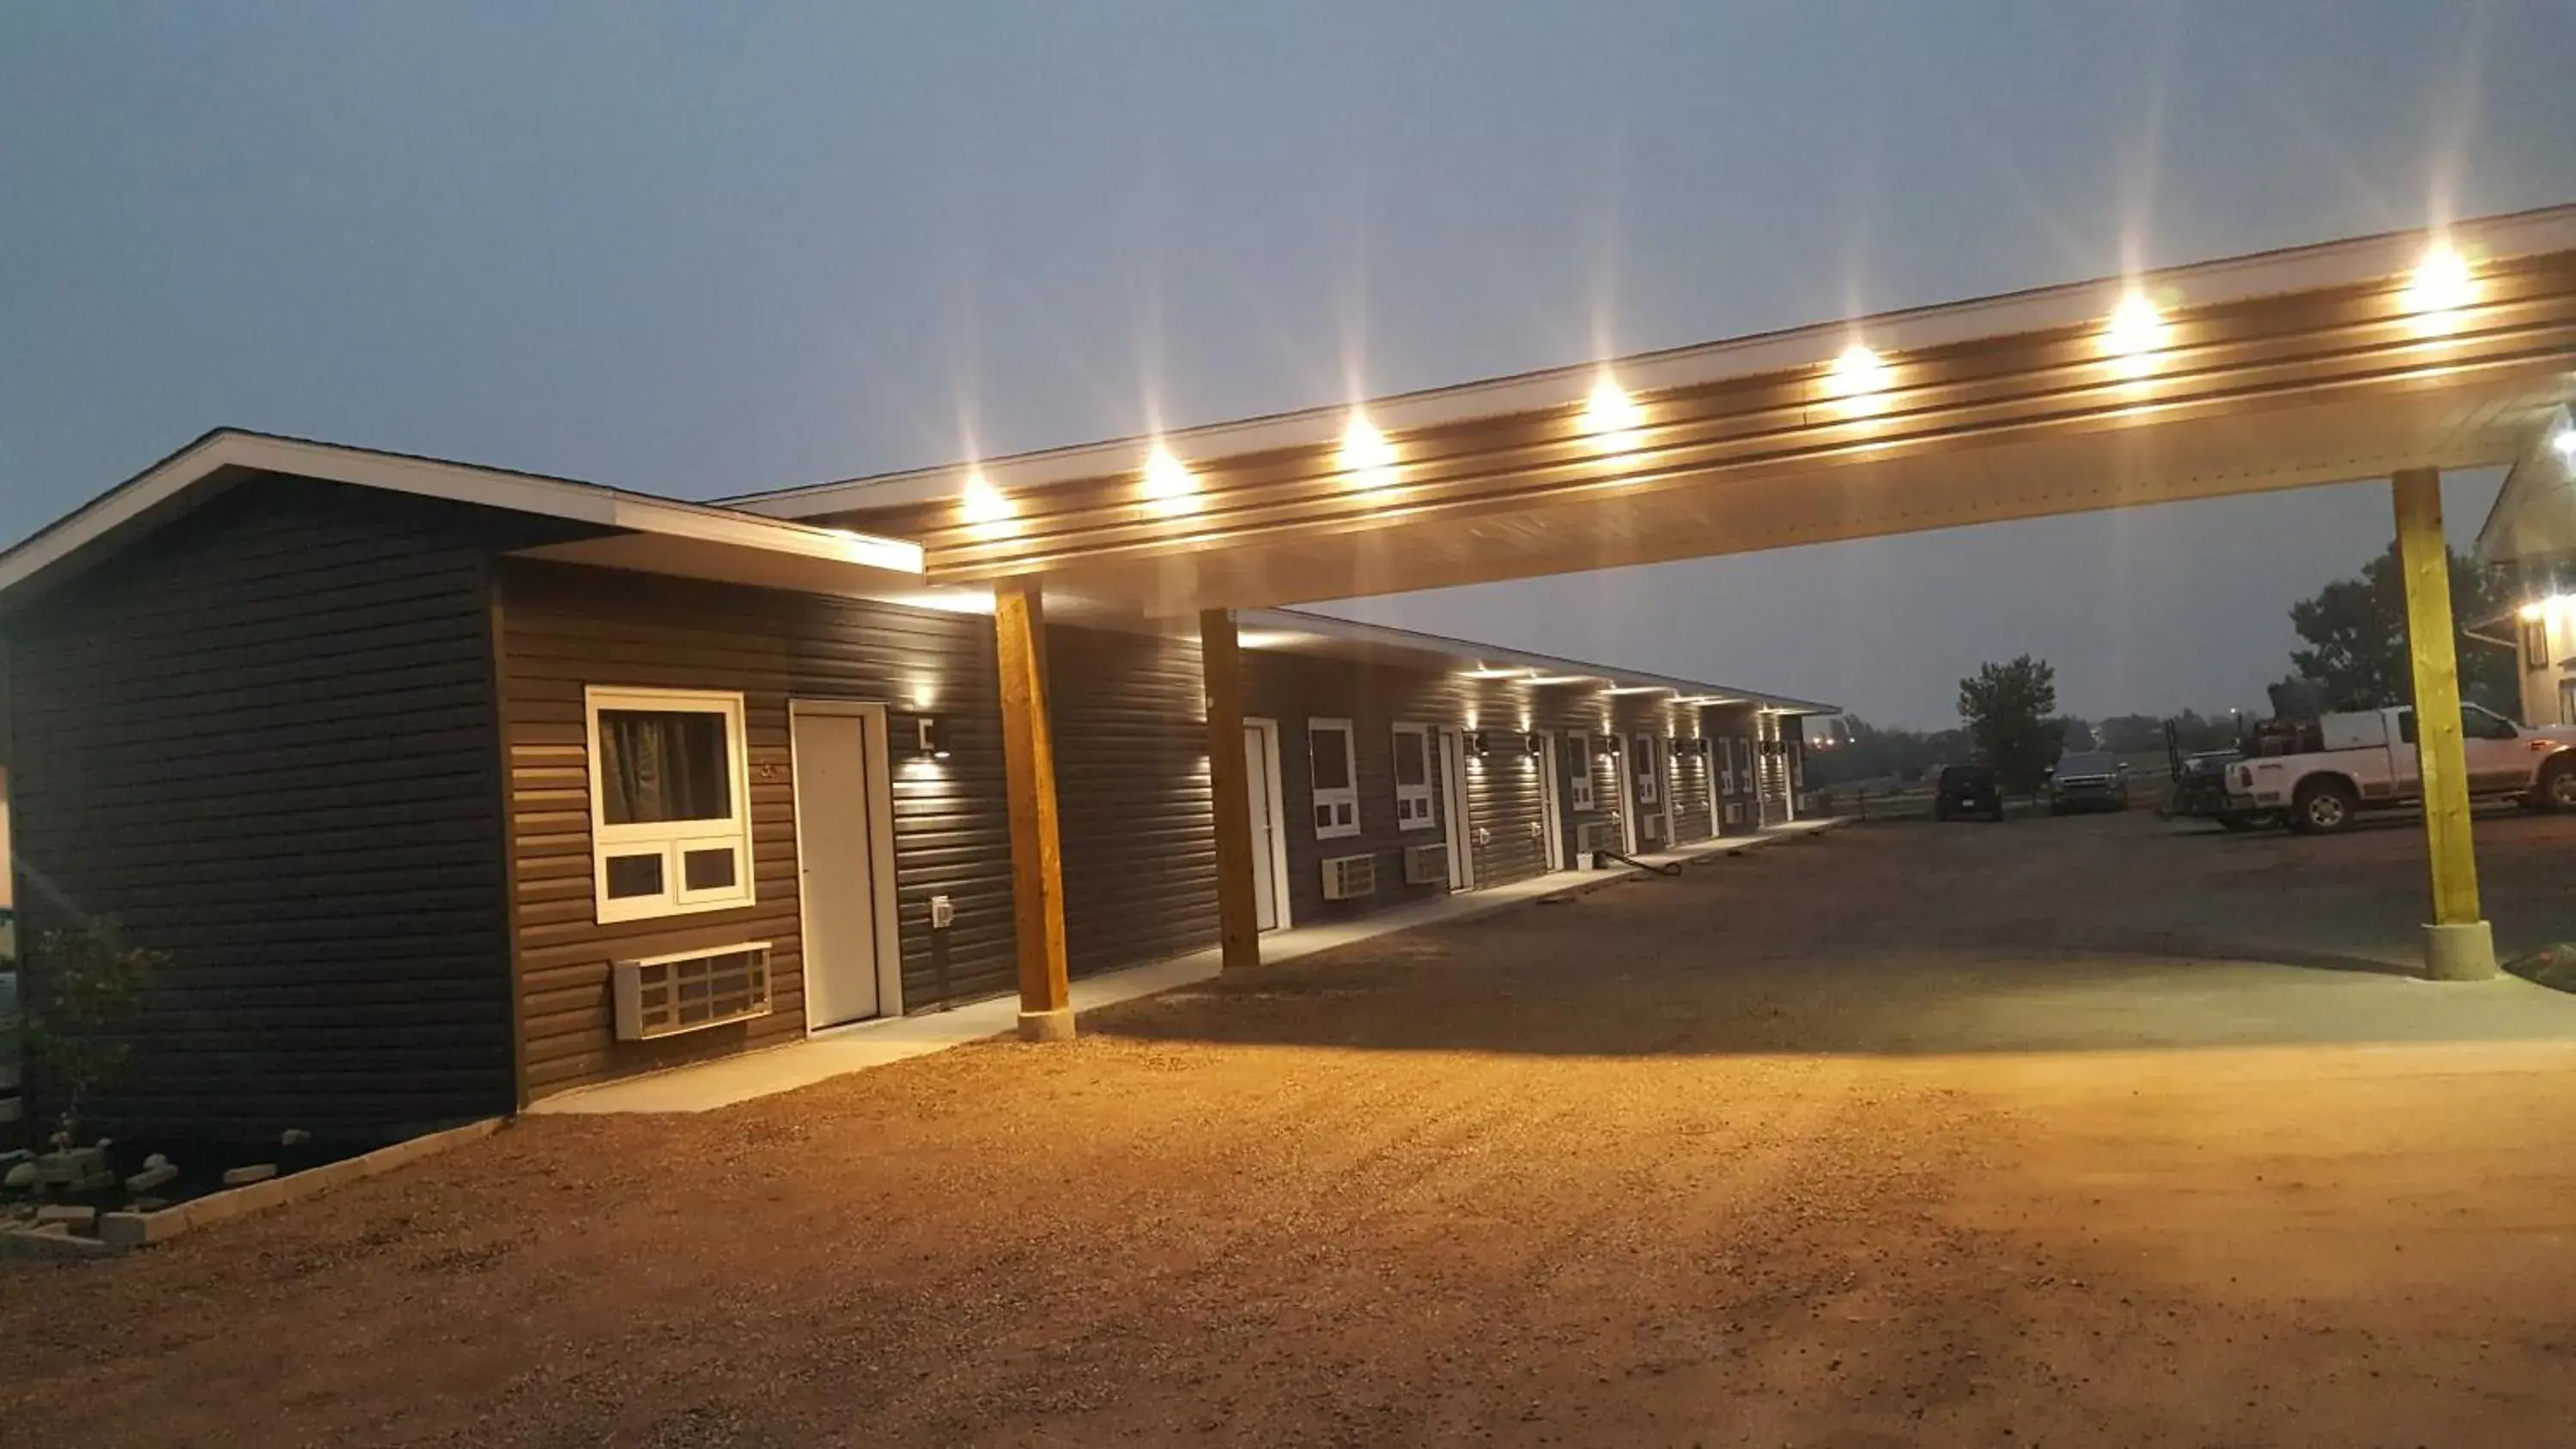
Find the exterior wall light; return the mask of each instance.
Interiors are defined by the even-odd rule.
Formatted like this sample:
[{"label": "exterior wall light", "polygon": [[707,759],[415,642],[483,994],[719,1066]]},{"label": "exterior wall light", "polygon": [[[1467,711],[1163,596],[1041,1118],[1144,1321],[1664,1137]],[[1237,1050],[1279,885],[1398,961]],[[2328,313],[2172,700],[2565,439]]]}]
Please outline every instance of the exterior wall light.
[{"label": "exterior wall light", "polygon": [[1861,342],[1855,341],[1845,348],[1828,368],[1825,381],[1829,395],[1841,399],[1846,412],[1853,415],[1877,413],[1884,405],[1884,393],[1890,383],[1890,370],[1879,354]]},{"label": "exterior wall light", "polygon": [[2156,305],[2142,293],[2133,291],[2124,296],[2107,321],[2102,340],[2105,352],[2122,363],[2121,372],[2132,379],[2154,370],[2155,355],[2167,345],[2170,329]]},{"label": "exterior wall light", "polygon": [[2400,298],[2402,307],[2415,317],[2418,332],[2439,336],[2457,330],[2460,310],[2476,301],[2477,286],[2468,260],[2446,243],[2437,243],[2429,248],[2410,276]]},{"label": "exterior wall light", "polygon": [[1607,757],[1618,757],[1621,753],[1621,741],[1614,733],[1595,737],[1593,743],[1594,753]]},{"label": "exterior wall light", "polygon": [[1634,400],[1606,371],[1597,381],[1588,396],[1581,417],[1581,430],[1607,449],[1614,451],[1632,451],[1639,445],[1638,430],[1642,423],[1642,411]]},{"label": "exterior wall light", "polygon": [[988,480],[980,470],[969,472],[961,487],[959,498],[959,511],[962,521],[970,525],[989,526],[1006,523],[1014,517],[1016,509],[1011,499]]},{"label": "exterior wall light", "polygon": [[1198,501],[1199,482],[1193,472],[1164,445],[1157,442],[1149,455],[1143,472],[1142,487],[1143,496],[1156,513],[1167,516],[1195,511]]},{"label": "exterior wall light", "polygon": [[934,716],[917,717],[917,756],[929,760],[943,760],[951,757],[947,732],[944,722]]},{"label": "exterior wall light", "polygon": [[1369,489],[1380,489],[1391,485],[1395,478],[1396,453],[1390,441],[1363,413],[1355,409],[1341,441],[1338,457],[1339,467],[1353,486]]},{"label": "exterior wall light", "polygon": [[1465,743],[1467,753],[1473,758],[1484,758],[1489,754],[1490,744],[1488,732],[1481,729],[1474,729],[1466,732]]},{"label": "exterior wall light", "polygon": [[1535,758],[1544,754],[1545,741],[1535,732],[1524,735],[1524,753],[1530,757]]}]

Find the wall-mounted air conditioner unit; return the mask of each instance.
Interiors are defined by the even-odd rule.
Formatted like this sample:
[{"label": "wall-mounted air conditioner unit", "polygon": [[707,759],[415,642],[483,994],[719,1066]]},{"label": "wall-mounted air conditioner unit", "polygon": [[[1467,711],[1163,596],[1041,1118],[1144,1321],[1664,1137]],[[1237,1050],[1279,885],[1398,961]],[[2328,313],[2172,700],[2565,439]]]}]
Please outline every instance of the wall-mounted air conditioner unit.
[{"label": "wall-mounted air conditioner unit", "polygon": [[1621,830],[1617,822],[1609,819],[1584,822],[1577,830],[1577,844],[1581,859],[1577,862],[1578,868],[1590,868],[1592,853],[1599,850],[1621,850],[1623,846]]},{"label": "wall-mounted air conditioner unit", "polygon": [[1326,858],[1321,863],[1323,895],[1326,900],[1347,900],[1367,897],[1377,891],[1375,855],[1361,854]]},{"label": "wall-mounted air conditioner unit", "polygon": [[1408,885],[1451,885],[1448,850],[1445,844],[1418,844],[1406,848],[1404,859],[1405,880]]},{"label": "wall-mounted air conditioner unit", "polygon": [[1724,820],[1727,825],[1741,825],[1745,818],[1745,807],[1742,801],[1729,801],[1724,808]]},{"label": "wall-mounted air conditioner unit", "polygon": [[618,1040],[651,1039],[764,1016],[771,1012],[768,941],[701,951],[615,962],[611,971],[615,1027]]}]

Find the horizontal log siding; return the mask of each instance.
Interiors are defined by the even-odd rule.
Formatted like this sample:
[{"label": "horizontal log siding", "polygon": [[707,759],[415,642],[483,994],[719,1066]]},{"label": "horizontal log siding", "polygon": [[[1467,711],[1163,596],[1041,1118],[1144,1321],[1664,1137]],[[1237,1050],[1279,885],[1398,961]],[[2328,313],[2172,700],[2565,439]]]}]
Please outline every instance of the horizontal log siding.
[{"label": "horizontal log siding", "polygon": [[1074,976],[1186,953],[1214,944],[1217,936],[1212,793],[1204,719],[1204,686],[1197,640],[1121,633],[1053,624],[1047,638],[1051,720],[1056,751],[1069,967]]},{"label": "horizontal log siding", "polygon": [[[796,1038],[805,1029],[788,715],[790,698],[861,699],[888,705],[904,1008],[909,1012],[1010,989],[1014,979],[1009,849],[990,619],[730,585],[513,561],[502,572],[503,668],[526,1078],[531,1095]],[[602,925],[594,919],[583,690],[594,685],[730,690],[744,695],[756,901],[748,907]],[[641,1043],[615,1041],[610,993],[611,961],[749,941],[772,942],[773,1012],[765,1018]],[[905,747],[923,713],[943,721],[952,757],[923,762]],[[929,926],[929,898],[950,895],[957,918],[940,943]]]},{"label": "horizontal log siding", "polygon": [[486,551],[558,535],[556,526],[461,505],[306,480],[263,476],[242,482],[8,621],[14,842],[28,933],[99,915],[120,919],[131,943],[167,954],[141,995],[128,1066],[92,1107],[92,1123],[126,1134],[260,1140],[293,1126],[347,1142],[382,1140],[438,1123],[510,1110],[513,1100],[508,952]]}]

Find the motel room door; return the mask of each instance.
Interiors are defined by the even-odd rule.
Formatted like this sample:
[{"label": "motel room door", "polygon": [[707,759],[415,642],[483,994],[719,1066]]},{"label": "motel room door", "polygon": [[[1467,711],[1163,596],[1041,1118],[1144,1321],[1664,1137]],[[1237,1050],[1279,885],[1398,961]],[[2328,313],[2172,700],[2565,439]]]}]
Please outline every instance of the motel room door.
[{"label": "motel room door", "polygon": [[850,702],[796,700],[789,705],[805,1014],[809,1031],[901,1011],[900,965],[893,931],[891,813],[884,707]]},{"label": "motel room door", "polygon": [[1245,719],[1243,745],[1247,770],[1252,857],[1258,929],[1266,932],[1281,927],[1287,915],[1280,888],[1285,884],[1284,841],[1278,818],[1280,789],[1277,724],[1268,719]]},{"label": "motel room door", "polygon": [[1444,728],[1438,732],[1440,759],[1441,809],[1450,868],[1449,875],[1452,890],[1468,890],[1476,887],[1472,844],[1473,839],[1468,802],[1465,743],[1460,730]]},{"label": "motel room door", "polygon": [[1540,769],[1541,807],[1547,869],[1552,872],[1566,869],[1566,846],[1565,785],[1559,754],[1559,738],[1555,731],[1544,731],[1532,736],[1539,744],[1536,762]]}]

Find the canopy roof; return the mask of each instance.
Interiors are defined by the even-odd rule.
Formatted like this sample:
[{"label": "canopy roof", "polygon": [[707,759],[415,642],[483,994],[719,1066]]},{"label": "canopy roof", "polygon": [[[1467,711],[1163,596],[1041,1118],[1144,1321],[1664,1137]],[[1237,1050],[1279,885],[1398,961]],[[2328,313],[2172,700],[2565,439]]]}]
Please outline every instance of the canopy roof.
[{"label": "canopy roof", "polygon": [[[2504,465],[2523,453],[2549,412],[2576,394],[2576,205],[2456,224],[2443,235],[2382,235],[1860,319],[1289,415],[735,499],[742,510],[880,529],[922,541],[933,581],[1045,574],[1051,585],[1171,612],[1334,599],[2383,476],[2400,468]],[[1855,344],[1875,355],[1839,364]]]}]

